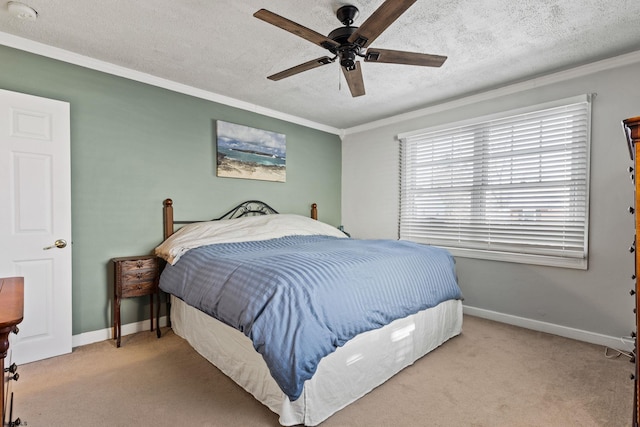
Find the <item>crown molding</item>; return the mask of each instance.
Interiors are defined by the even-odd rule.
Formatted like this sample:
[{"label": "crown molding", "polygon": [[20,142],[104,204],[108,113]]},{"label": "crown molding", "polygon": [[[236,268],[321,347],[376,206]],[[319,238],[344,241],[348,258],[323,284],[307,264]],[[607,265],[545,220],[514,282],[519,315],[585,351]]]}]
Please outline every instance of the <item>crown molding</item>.
[{"label": "crown molding", "polygon": [[95,70],[214,102],[333,134],[338,135],[342,140],[345,136],[452,109],[556,83],[640,62],[640,50],[558,72],[457,99],[443,102],[424,108],[344,129],[337,128],[215,93],[172,81],[96,59],[6,33],[0,31],[0,44],[53,59]]},{"label": "crown molding", "polygon": [[340,135],[341,130],[333,127],[250,103],[165,79],[117,65],[44,44],[6,33],[0,31],[0,44],[42,56],[110,74],[195,97],[270,117],[333,134]]}]

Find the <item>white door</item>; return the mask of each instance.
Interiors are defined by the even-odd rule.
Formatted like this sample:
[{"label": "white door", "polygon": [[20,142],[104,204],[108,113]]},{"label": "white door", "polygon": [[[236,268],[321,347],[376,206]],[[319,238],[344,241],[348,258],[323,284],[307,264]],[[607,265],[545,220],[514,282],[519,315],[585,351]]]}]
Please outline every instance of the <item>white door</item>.
[{"label": "white door", "polygon": [[68,103],[4,90],[0,89],[0,201],[0,277],[24,276],[24,321],[18,325],[19,333],[11,338],[12,361],[21,364],[70,352],[72,340],[71,247],[70,146],[70,111]]}]

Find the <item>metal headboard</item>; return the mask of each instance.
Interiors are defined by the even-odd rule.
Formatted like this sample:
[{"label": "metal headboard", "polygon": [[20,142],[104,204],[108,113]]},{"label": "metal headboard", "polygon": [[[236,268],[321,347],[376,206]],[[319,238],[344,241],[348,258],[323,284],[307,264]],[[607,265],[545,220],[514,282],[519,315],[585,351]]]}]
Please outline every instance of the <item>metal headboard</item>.
[{"label": "metal headboard", "polygon": [[[277,211],[265,203],[257,200],[249,200],[241,203],[220,217],[211,220],[217,220],[237,218],[245,216],[260,215],[275,214],[279,213]],[[163,201],[164,231],[164,240],[174,233],[174,226],[180,224],[190,224],[196,222],[201,222],[207,220],[187,220],[175,221],[173,214],[173,200],[169,198]]]},{"label": "metal headboard", "polygon": [[[237,218],[247,216],[277,214],[279,213],[267,204],[257,200],[249,200],[241,203],[220,217],[212,219],[212,221]],[[203,220],[183,221],[174,221],[173,212],[173,200],[169,198],[163,201],[164,231],[164,240],[174,233],[174,226],[177,224],[188,224],[196,222],[200,222]],[[317,220],[318,216],[317,211],[317,204],[313,203],[311,207],[311,218]]]},{"label": "metal headboard", "polygon": [[218,220],[238,218],[240,217],[257,215],[278,214],[278,212],[267,204],[261,201],[255,200],[250,200],[241,203],[223,215],[218,218],[211,219],[213,220]]}]

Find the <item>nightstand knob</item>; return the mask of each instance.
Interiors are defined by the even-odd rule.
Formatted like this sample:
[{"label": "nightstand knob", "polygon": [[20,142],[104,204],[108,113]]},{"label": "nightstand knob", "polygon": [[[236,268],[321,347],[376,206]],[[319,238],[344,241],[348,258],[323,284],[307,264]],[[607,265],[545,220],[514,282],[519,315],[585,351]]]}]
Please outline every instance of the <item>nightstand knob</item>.
[{"label": "nightstand knob", "polygon": [[137,261],[136,265],[138,268],[142,268],[144,264],[142,261]]},{"label": "nightstand knob", "polygon": [[141,279],[142,277],[142,273],[136,273],[136,275],[137,279]]}]

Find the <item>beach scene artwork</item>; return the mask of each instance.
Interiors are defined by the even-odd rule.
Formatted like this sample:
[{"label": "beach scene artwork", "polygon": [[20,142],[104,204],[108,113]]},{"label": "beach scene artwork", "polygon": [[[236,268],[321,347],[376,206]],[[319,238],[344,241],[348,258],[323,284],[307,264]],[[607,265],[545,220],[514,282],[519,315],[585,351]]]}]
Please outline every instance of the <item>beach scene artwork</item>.
[{"label": "beach scene artwork", "polygon": [[286,182],[286,135],[218,120],[216,123],[217,177],[239,178],[282,182]]}]

